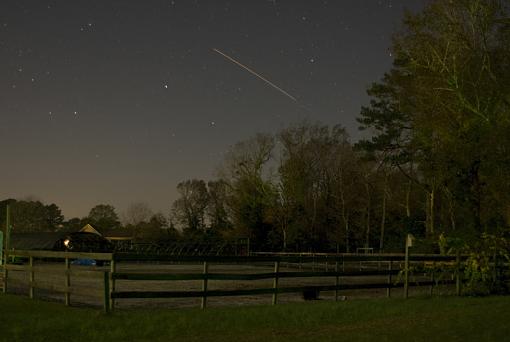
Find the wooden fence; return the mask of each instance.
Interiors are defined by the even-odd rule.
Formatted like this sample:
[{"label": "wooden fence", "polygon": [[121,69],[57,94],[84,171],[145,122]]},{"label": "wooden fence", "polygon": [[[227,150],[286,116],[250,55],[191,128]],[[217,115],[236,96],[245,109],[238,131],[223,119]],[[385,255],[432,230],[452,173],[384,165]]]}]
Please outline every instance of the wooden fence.
[{"label": "wooden fence", "polygon": [[[396,281],[395,276],[399,274],[407,274],[411,263],[441,263],[448,266],[457,279],[443,280],[444,284],[457,284],[457,292],[460,293],[461,280],[460,275],[461,259],[454,256],[426,255],[414,255],[409,257],[408,264],[405,264],[405,254],[363,255],[344,254],[334,255],[292,256],[258,256],[236,257],[216,256],[206,257],[202,256],[182,257],[155,255],[114,254],[113,263],[126,262],[164,262],[187,263],[201,263],[203,267],[201,273],[138,273],[120,272],[112,267],[111,300],[111,309],[115,307],[115,300],[126,298],[183,298],[198,297],[202,299],[201,304],[202,309],[206,307],[208,297],[272,294],[272,304],[277,304],[279,294],[286,293],[299,293],[307,291],[335,291],[335,300],[339,299],[339,291],[351,289],[387,289],[387,296],[391,296],[391,290],[395,288],[404,288],[407,297],[407,287],[412,286],[429,286],[431,291],[437,280],[433,278],[418,282],[410,282],[408,277],[403,277],[403,281]],[[114,289],[116,280],[141,281],[170,281],[197,280],[202,282],[202,291],[119,291]],[[263,279],[273,279],[273,287],[247,289],[225,290],[208,290],[208,280],[261,280]],[[214,264],[251,264],[262,263],[272,265],[274,272],[242,274],[209,272],[209,265]],[[300,286],[284,287],[279,286],[279,280],[285,278],[315,278],[313,277],[332,278],[335,282],[329,285]],[[386,277],[386,281],[377,283],[370,282],[358,284],[340,284],[340,278],[349,277],[369,277],[371,276]],[[374,269],[346,269],[345,263],[372,263]],[[311,268],[311,271],[281,272],[280,268],[282,264],[289,265],[299,268]],[[316,270],[320,268],[327,270]]]},{"label": "wooden fence", "polygon": [[[108,262],[112,261],[112,253],[94,253],[62,252],[27,250],[29,251],[18,250],[5,253],[5,262],[1,270],[2,290],[5,294],[8,290],[9,271],[22,271],[27,273],[29,277],[28,286],[28,296],[34,299],[34,289],[40,289],[63,293],[65,305],[69,306],[71,302],[71,294],[81,294],[88,293],[94,295],[98,295],[97,291],[93,291],[80,287],[74,287],[72,284],[72,277],[75,276],[103,279],[104,285],[102,294],[105,310],[109,309],[109,301],[110,297],[109,288],[110,278],[112,273],[108,270],[90,269],[71,269],[71,264],[72,260],[81,259],[92,259],[97,261]],[[34,259],[43,259],[49,261],[63,261],[63,266],[61,271],[64,276],[64,281],[60,284],[56,283],[52,284],[46,284],[37,281],[36,273],[49,271],[45,268],[34,264]],[[22,260],[17,262],[15,260]]]},{"label": "wooden fence", "polygon": [[[7,257],[23,258],[26,263],[17,265],[7,263],[3,269],[3,289],[5,293],[8,288],[9,271],[14,270],[27,272],[29,277],[29,297],[34,298],[34,289],[41,288],[64,293],[65,305],[70,305],[72,293],[80,293],[86,289],[72,287],[72,276],[76,275],[99,278],[103,280],[102,292],[104,309],[108,311],[114,309],[116,301],[127,298],[187,298],[194,297],[201,298],[201,307],[206,308],[208,297],[260,295],[272,294],[272,304],[277,304],[279,295],[285,293],[295,293],[327,291],[334,292],[335,301],[339,299],[339,292],[343,290],[364,289],[386,289],[386,295],[390,297],[393,289],[402,287],[406,298],[409,286],[429,286],[431,293],[438,280],[438,274],[430,273],[418,282],[410,281],[408,275],[416,265],[426,266],[442,264],[443,272],[449,273],[449,279],[442,280],[442,284],[456,284],[456,291],[460,295],[461,287],[461,273],[463,258],[459,256],[424,255],[411,255],[407,257],[403,254],[375,254],[365,255],[343,254],[299,255],[267,255],[226,257],[228,256],[193,256],[187,257],[179,256],[91,253],[52,252],[46,251],[11,251]],[[115,288],[119,280],[132,282],[141,281],[173,281],[192,280],[201,281],[201,291],[122,291]],[[188,263],[201,264],[202,273],[175,273],[123,272],[118,269],[118,263],[151,263],[152,262],[184,264]],[[45,272],[44,268],[34,265],[34,259],[55,260],[63,261],[62,271],[65,276],[62,284],[43,285],[37,282],[37,272]],[[272,279],[272,286],[263,288],[224,290],[207,288],[210,280],[250,281],[263,279]],[[241,274],[237,273],[216,273],[210,271],[210,266],[215,264],[242,265],[255,264],[269,265],[274,272]],[[281,286],[279,280],[293,278],[317,278],[331,278],[331,284],[308,286]],[[108,262],[109,266],[86,270],[70,269],[71,260],[82,258]],[[367,282],[352,284],[342,283],[342,279],[351,277],[371,277],[378,276],[379,282]],[[282,266],[297,271],[281,271]]]}]

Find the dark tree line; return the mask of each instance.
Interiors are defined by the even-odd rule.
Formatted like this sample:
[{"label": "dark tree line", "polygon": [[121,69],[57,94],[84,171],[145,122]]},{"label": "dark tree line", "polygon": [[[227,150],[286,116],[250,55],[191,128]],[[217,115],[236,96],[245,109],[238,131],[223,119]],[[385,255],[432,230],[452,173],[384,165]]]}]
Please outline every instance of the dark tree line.
[{"label": "dark tree line", "polygon": [[[226,238],[250,237],[254,248],[263,250],[312,251],[353,251],[355,247],[385,248],[385,237],[398,245],[408,231],[421,229],[423,217],[418,213],[412,215],[409,209],[412,205],[419,206],[417,194],[409,195],[405,190],[399,188],[400,184],[407,184],[406,178],[395,169],[391,169],[379,160],[375,160],[351,143],[345,130],[340,126],[331,127],[317,123],[303,122],[297,125],[284,129],[275,136],[260,134],[233,147],[227,155],[221,169],[219,180],[206,185],[202,180],[190,180],[179,184],[180,197],[174,204],[172,213],[176,223],[185,235],[191,231]],[[221,185],[221,196],[210,196],[211,184]]]},{"label": "dark tree line", "polygon": [[24,232],[53,231],[58,230],[64,222],[64,218],[59,207],[55,204],[46,205],[37,200],[22,200],[8,199],[6,200],[0,201],[0,222],[2,222],[2,231],[5,226],[6,212],[6,206],[9,205],[11,209],[11,216],[12,218],[11,225],[14,230],[20,230]]},{"label": "dark tree line", "polygon": [[13,233],[61,232],[71,232],[78,231],[88,223],[101,232],[120,230],[130,232],[137,241],[145,242],[146,241],[174,240],[180,236],[163,214],[158,213],[154,214],[143,202],[134,203],[127,208],[123,225],[113,205],[101,204],[92,207],[88,215],[82,218],[73,218],[65,220],[59,207],[55,204],[46,205],[37,200],[22,200],[8,199],[0,202],[0,221],[4,232],[6,219],[6,206],[9,205],[11,214],[11,228]]}]

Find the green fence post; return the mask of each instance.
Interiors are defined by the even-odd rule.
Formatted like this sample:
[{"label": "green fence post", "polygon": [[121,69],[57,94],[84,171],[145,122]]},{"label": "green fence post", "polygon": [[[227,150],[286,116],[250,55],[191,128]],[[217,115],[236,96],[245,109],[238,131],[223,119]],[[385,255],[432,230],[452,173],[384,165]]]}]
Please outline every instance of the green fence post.
[{"label": "green fence post", "polygon": [[404,286],[404,298],[406,299],[408,298],[409,290],[409,250],[411,246],[412,248],[414,238],[412,234],[408,234],[406,239],[405,248],[405,255]]},{"label": "green fence post", "polygon": [[277,304],[278,290],[278,285],[279,269],[280,263],[279,261],[275,261],[274,266],[274,273],[273,288],[274,292],[273,293],[272,304],[275,305]]},{"label": "green fence post", "polygon": [[459,296],[461,295],[461,269],[460,254],[460,250],[458,250],[456,254],[456,268],[457,272],[456,273],[456,295]]},{"label": "green fence post", "polygon": [[387,282],[388,282],[387,293],[387,298],[390,298],[391,296],[392,277],[392,266],[393,262],[394,261],[390,260],[388,266],[388,270],[389,272]]},{"label": "green fence post", "polygon": [[110,276],[108,271],[105,271],[104,274],[104,310],[106,313],[110,311],[110,283],[109,285]]},{"label": "green fence post", "polygon": [[3,265],[3,252],[4,248],[3,241],[3,235],[4,235],[2,231],[0,229],[0,266]]},{"label": "green fence post", "polygon": [[335,263],[335,271],[336,275],[335,284],[335,301],[338,301],[339,283],[339,274],[338,276],[339,270],[339,264],[337,260]]},{"label": "green fence post", "polygon": [[493,283],[497,286],[499,286],[500,279],[500,275],[498,261],[499,261],[498,256],[499,255],[495,252],[493,256]]},{"label": "green fence post", "polygon": [[110,310],[114,311],[115,304],[115,300],[111,295],[115,290],[116,285],[115,282],[114,275],[116,272],[117,267],[116,263],[115,258],[114,259],[115,254],[112,254],[111,260],[110,263],[110,267],[109,278],[110,276],[109,282],[110,280],[109,289],[110,293],[109,296],[110,300],[109,301]]},{"label": "green fence post", "polygon": [[435,279],[435,262],[432,263],[431,280],[432,283],[431,283],[429,291],[429,295],[432,296],[433,294]]},{"label": "green fence post", "polygon": [[205,309],[206,308],[207,296],[208,274],[208,263],[209,262],[205,261],[203,263],[203,273],[204,277],[203,279],[202,288],[203,294],[201,304],[201,309]]},{"label": "green fence post", "polygon": [[66,306],[70,306],[70,289],[71,283],[70,276],[71,278],[70,269],[70,265],[69,258],[65,258],[65,304]]},{"label": "green fence post", "polygon": [[3,263],[3,254],[4,250],[3,239],[3,233],[0,229],[0,272],[2,280],[2,290],[4,285],[3,280],[4,276],[5,278],[5,273]]},{"label": "green fence post", "polygon": [[32,256],[30,256],[29,259],[29,298],[32,299],[34,298],[34,284],[35,280],[34,271],[34,261]]},{"label": "green fence post", "polygon": [[3,293],[7,293],[8,278],[8,274],[9,272],[7,268],[8,256],[8,251],[9,250],[5,249],[5,258],[4,262],[3,279]]}]

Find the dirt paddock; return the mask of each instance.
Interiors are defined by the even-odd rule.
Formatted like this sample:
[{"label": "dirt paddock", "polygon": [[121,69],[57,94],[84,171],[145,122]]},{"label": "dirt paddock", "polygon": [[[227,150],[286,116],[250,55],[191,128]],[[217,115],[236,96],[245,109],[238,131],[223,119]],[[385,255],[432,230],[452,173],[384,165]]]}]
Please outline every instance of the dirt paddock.
[{"label": "dirt paddock", "polygon": [[[77,290],[71,294],[71,306],[92,306],[99,307],[103,305],[104,283],[103,272],[109,270],[109,266],[85,266],[71,265],[71,270],[89,271],[89,276],[71,276],[71,286]],[[64,301],[64,293],[58,291],[59,287],[64,287],[65,283],[64,263],[35,263],[34,283],[46,289],[35,289],[34,297],[54,301]],[[164,281],[147,281],[117,280],[115,286],[117,291],[200,291],[202,287],[202,280]],[[148,263],[118,263],[117,272],[144,273],[201,273],[203,268],[202,264]],[[190,307],[199,307],[201,298],[174,298],[170,299],[117,299],[114,307],[123,309],[134,308],[142,308],[167,307],[171,308]],[[208,280],[208,290],[231,290],[244,289],[271,288],[273,284],[273,279],[259,280]],[[246,305],[270,304],[272,295],[251,295],[249,296],[215,297],[208,297],[207,302],[208,307]],[[272,265],[264,264],[247,264],[237,265],[213,264],[209,267],[209,273],[229,273],[236,274],[269,273],[274,271]],[[335,285],[335,277],[316,277],[312,278],[279,278],[279,287],[325,285]],[[9,274],[8,292],[13,293],[28,295],[29,273],[24,271],[12,270]],[[366,289],[362,290],[345,290],[339,291],[339,295],[342,300],[347,300],[378,297],[382,298],[386,296],[386,289]],[[367,276],[353,277],[339,277],[340,284],[352,284],[383,283],[388,280],[388,276]],[[304,301],[302,293],[278,294],[278,303],[283,303]],[[410,296],[429,294],[429,287],[410,287]],[[335,300],[335,291],[320,292],[319,300]],[[286,272],[299,271],[296,265],[281,264],[279,272]],[[446,287],[440,286],[434,289],[435,293],[446,294],[452,290]],[[403,297],[403,291],[400,287],[391,291],[392,297]],[[410,279],[415,282],[428,279],[422,276]],[[348,266],[359,269],[359,262]],[[393,276],[393,281],[397,281],[397,276]],[[328,269],[333,272],[333,266]]]}]

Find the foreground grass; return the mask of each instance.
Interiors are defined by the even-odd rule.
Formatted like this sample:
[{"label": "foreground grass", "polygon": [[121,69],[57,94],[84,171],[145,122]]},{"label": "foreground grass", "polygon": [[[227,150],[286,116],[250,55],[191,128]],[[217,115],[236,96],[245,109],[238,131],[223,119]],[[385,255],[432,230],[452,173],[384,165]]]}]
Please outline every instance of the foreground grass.
[{"label": "foreground grass", "polygon": [[510,326],[507,321],[510,316],[510,297],[468,298],[447,297],[442,298],[362,300],[357,301],[304,303],[269,306],[212,308],[202,311],[198,309],[164,310],[165,309],[121,311],[106,315],[98,310],[82,308],[67,308],[61,304],[30,300],[23,297],[8,295],[0,295],[0,341],[202,341],[403,341],[505,341],[510,337]]}]

